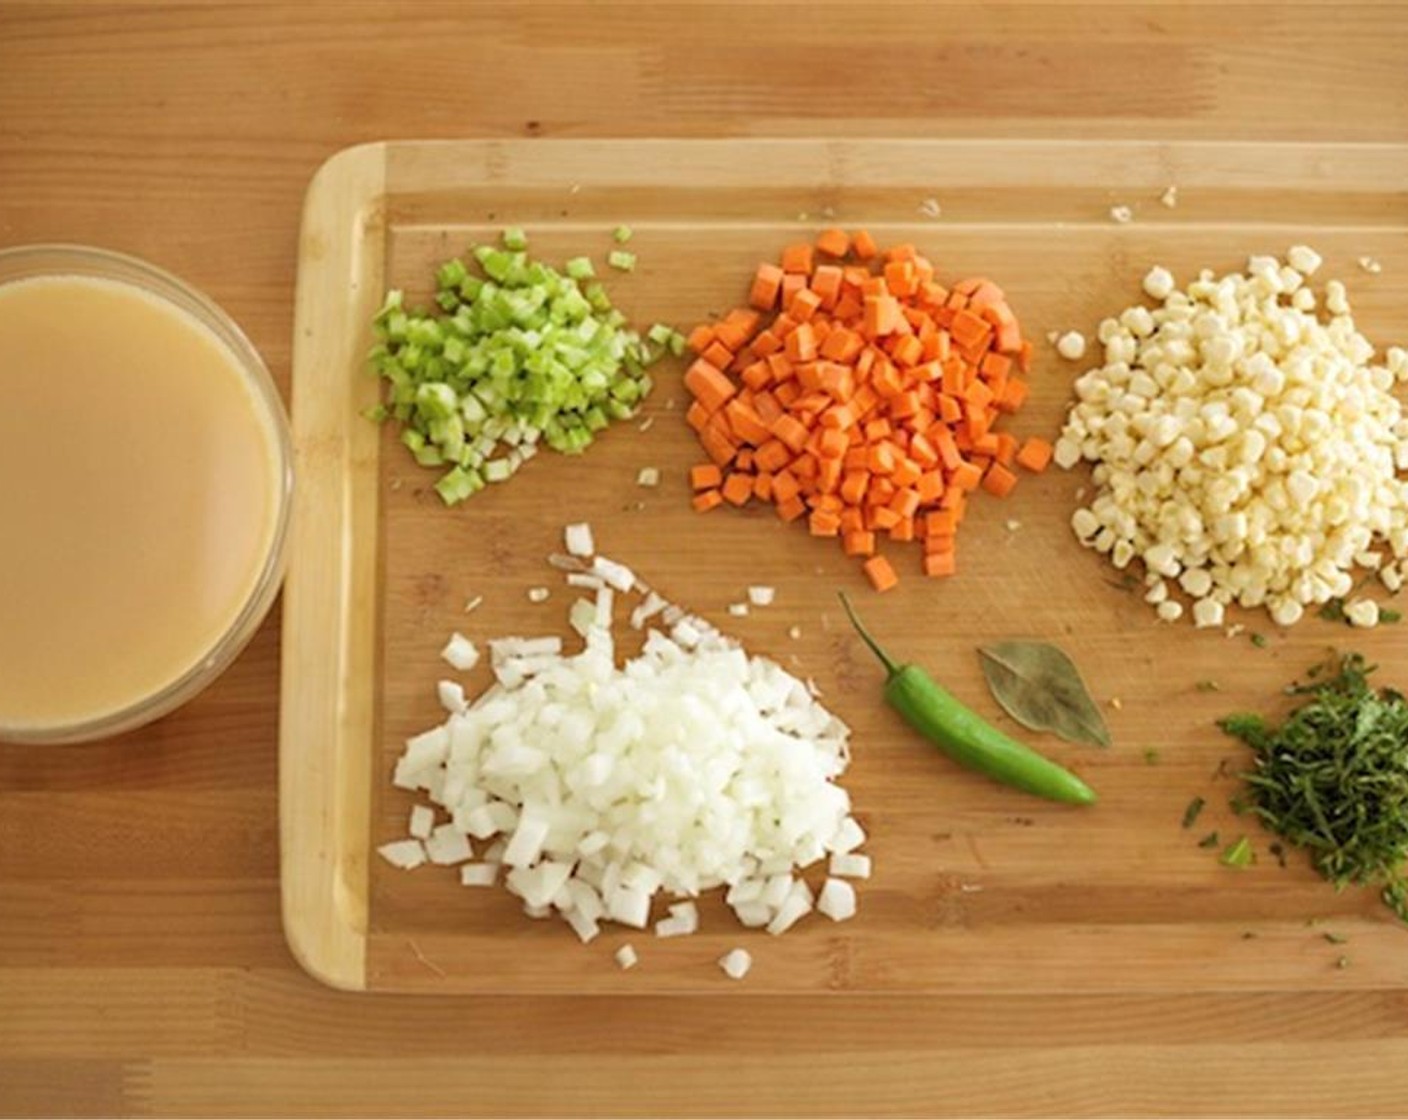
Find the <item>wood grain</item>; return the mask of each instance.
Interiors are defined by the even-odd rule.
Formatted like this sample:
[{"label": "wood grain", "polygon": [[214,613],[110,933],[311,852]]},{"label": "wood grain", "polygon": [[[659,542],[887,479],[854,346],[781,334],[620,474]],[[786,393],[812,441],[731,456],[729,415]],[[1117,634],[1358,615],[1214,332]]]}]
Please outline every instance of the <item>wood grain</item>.
[{"label": "wood grain", "polygon": [[[0,747],[0,1112],[10,1115],[579,1114],[1405,1115],[1408,1003],[1398,994],[855,998],[728,1001],[359,997],[328,991],[302,975],[279,933],[276,779],[278,615],[216,686],[180,713],[120,741],[46,754]],[[247,329],[287,389],[300,199],[315,168],[342,146],[394,137],[833,135],[1402,140],[1408,132],[1402,5],[1046,5],[816,4],[799,13],[760,5],[371,4],[120,4],[0,3],[0,243],[85,240],[147,257],[204,288]],[[875,73],[909,57],[919,79],[899,92]]]}]

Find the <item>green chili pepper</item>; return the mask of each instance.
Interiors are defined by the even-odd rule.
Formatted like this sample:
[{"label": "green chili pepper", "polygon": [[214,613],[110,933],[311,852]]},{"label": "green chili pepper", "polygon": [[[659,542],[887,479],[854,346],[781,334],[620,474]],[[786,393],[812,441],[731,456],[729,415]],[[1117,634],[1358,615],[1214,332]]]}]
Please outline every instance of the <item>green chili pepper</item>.
[{"label": "green chili pepper", "polygon": [[865,630],[844,593],[839,594],[853,627],[886,669],[885,700],[911,725],[954,760],[999,781],[1036,795],[1061,802],[1084,805],[1096,802],[1096,794],[1076,776],[993,727],[951,695],[917,665],[896,665]]}]

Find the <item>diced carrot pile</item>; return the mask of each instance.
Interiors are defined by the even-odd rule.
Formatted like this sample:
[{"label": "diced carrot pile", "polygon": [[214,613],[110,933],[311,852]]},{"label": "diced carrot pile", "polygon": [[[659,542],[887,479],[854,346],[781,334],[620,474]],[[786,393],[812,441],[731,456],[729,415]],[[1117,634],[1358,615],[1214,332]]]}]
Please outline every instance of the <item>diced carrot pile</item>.
[{"label": "diced carrot pile", "polygon": [[1003,413],[1015,413],[1027,398],[1031,351],[1001,289],[985,278],[966,279],[947,289],[936,280],[934,267],[909,244],[896,245],[881,256],[868,233],[829,229],[814,244],[789,245],[778,264],[761,263],[752,281],[748,305],[693,330],[688,341],[697,357],[684,376],[693,401],[686,415],[710,460],[690,470],[696,510],[766,501],[788,522],[806,517],[812,535],[838,538],[846,554],[861,558],[874,587],[885,591],[899,581],[892,565],[876,551],[878,540],[923,541],[923,572],[938,577],[955,574],[955,537],[970,494],[979,489],[1005,497],[1018,482],[1014,467],[1040,472],[1051,462],[1051,443],[1034,436],[1023,442],[994,426]]}]

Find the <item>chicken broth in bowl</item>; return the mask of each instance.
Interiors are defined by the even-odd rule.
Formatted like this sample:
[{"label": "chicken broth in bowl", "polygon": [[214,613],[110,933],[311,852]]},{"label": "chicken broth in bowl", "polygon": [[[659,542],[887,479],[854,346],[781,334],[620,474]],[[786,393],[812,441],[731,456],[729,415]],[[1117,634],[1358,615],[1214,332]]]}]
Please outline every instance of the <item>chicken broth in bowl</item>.
[{"label": "chicken broth in bowl", "polygon": [[0,616],[0,740],[67,741],[108,735],[154,719],[190,697],[224,668],[254,631],[277,591],[290,482],[286,425],[277,393],[251,345],[219,310],[173,278],[132,259],[80,248],[40,247],[0,253]]}]

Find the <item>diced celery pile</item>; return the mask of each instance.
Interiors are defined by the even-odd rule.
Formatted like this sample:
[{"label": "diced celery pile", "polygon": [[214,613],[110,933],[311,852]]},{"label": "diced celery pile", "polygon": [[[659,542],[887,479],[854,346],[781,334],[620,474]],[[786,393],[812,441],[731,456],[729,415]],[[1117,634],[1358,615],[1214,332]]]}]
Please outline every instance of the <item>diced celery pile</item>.
[{"label": "diced celery pile", "polygon": [[665,352],[680,353],[684,339],[665,324],[654,325],[644,338],[630,330],[598,281],[587,257],[568,262],[565,274],[528,257],[523,230],[505,230],[503,249],[481,244],[470,251],[482,274],[474,273],[464,259],[450,259],[437,270],[437,313],[405,308],[401,290],[391,290],[373,322],[378,341],[371,354],[372,367],[387,383],[385,403],[366,413],[371,420],[393,417],[402,423],[401,439],[422,466],[446,469],[435,487],[446,504],[456,504],[490,483],[506,480],[543,445],[570,455],[583,451],[611,421],[631,418],[653,386],[647,368]]}]

